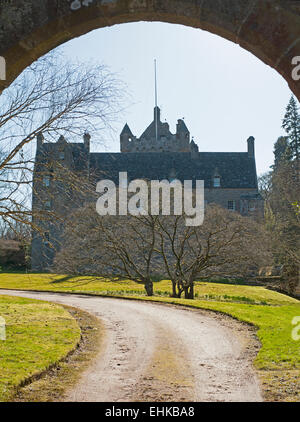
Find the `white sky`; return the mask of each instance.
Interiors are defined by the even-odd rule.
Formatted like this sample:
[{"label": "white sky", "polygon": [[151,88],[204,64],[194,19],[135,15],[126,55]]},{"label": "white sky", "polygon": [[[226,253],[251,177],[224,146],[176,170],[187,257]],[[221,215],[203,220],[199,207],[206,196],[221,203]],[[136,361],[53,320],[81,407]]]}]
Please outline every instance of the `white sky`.
[{"label": "white sky", "polygon": [[256,137],[256,151],[258,174],[268,171],[273,162],[273,146],[278,137],[282,135],[281,123],[291,92],[285,80],[274,70],[240,47],[222,38],[201,30],[172,24],[140,22],[142,23],[125,24],[97,30],[67,43],[62,47],[67,56],[84,60],[96,59],[105,64],[127,84],[131,97],[128,107],[115,125],[114,137],[107,136],[106,147],[101,149],[113,152],[119,152],[119,134],[127,121],[134,135],[139,136],[153,119],[154,95],[154,58],[158,63],[158,103],[162,110],[162,121],[166,120],[170,123],[171,132],[175,132],[177,119],[184,117],[187,125],[201,151],[246,151],[247,145],[246,141],[249,136]]}]

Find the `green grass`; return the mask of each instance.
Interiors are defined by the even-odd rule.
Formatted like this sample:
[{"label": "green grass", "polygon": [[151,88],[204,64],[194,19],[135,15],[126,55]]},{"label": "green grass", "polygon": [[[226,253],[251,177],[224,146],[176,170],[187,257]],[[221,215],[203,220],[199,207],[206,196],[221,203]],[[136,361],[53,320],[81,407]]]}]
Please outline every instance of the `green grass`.
[{"label": "green grass", "polygon": [[[98,294],[111,296],[112,295],[122,296],[127,295],[145,295],[145,290],[143,285],[129,280],[117,281],[112,282],[98,277],[75,277],[62,275],[46,274],[4,273],[0,273],[0,288],[62,292],[74,292]],[[283,294],[268,290],[263,287],[232,284],[225,283],[197,282],[195,292],[198,299],[225,301],[241,302],[261,303],[269,305],[299,304],[300,302]],[[171,284],[167,279],[154,284],[154,290],[156,295],[168,295],[171,291]]]},{"label": "green grass", "polygon": [[56,363],[68,354],[74,348],[80,339],[80,329],[76,321],[63,307],[49,303],[29,299],[0,296],[0,316],[4,318],[6,322],[6,341],[0,341],[0,402],[9,400],[13,395],[17,387],[21,385],[32,377],[34,377]]},{"label": "green grass", "polygon": [[[21,274],[5,273],[0,275],[0,288],[96,294],[101,295],[114,296],[177,304],[221,312],[229,315],[241,321],[257,326],[257,334],[262,346],[255,360],[255,366],[263,374],[262,379],[267,379],[266,383],[271,389],[270,397],[281,399],[297,398],[297,392],[300,388],[299,382],[300,360],[300,342],[292,339],[291,334],[293,328],[292,319],[296,316],[300,316],[300,304],[298,300],[260,286],[248,286],[243,283],[236,284],[205,282],[197,282],[195,288],[196,300],[174,299],[169,297],[171,286],[170,282],[166,280],[154,284],[155,297],[150,298],[146,297],[143,286],[128,280],[113,282],[101,278],[89,277],[76,277],[46,274]],[[283,375],[286,376],[292,374],[286,381],[286,387],[282,393],[276,393]],[[293,386],[291,391],[291,382]]]}]

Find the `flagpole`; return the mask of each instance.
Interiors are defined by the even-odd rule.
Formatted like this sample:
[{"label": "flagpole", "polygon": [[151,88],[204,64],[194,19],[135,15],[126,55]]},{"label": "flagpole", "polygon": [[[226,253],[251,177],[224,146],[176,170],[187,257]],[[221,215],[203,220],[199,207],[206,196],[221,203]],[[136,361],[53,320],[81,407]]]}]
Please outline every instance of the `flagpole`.
[{"label": "flagpole", "polygon": [[156,141],[158,141],[158,111],[157,106],[158,102],[157,97],[157,62],[155,58],[154,62],[155,74],[155,115],[155,123],[156,137]]}]

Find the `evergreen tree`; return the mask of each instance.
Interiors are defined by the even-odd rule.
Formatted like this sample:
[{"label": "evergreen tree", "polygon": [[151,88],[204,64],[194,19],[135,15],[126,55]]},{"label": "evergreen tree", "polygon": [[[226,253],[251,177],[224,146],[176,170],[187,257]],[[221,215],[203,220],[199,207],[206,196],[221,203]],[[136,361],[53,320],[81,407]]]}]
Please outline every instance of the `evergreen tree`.
[{"label": "evergreen tree", "polygon": [[277,141],[274,146],[274,164],[271,168],[275,171],[280,165],[280,164],[288,161],[292,161],[293,155],[289,142],[289,138],[287,137],[279,137]]},{"label": "evergreen tree", "polygon": [[299,161],[300,157],[300,118],[298,106],[294,96],[292,96],[287,107],[285,116],[284,117],[282,127],[286,132],[288,136],[290,146],[292,154],[292,157]]}]

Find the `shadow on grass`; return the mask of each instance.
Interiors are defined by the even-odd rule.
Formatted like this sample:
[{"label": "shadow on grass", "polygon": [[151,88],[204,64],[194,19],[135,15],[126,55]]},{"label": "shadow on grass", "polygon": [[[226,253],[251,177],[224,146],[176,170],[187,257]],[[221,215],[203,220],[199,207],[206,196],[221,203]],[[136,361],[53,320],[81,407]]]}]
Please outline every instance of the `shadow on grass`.
[{"label": "shadow on grass", "polygon": [[[83,286],[100,280],[104,282],[107,281],[112,281],[110,280],[106,280],[100,277],[89,276],[71,275],[67,275],[65,276],[61,276],[61,278],[50,281],[50,284],[60,284],[66,282],[72,282],[72,287],[76,288],[77,287]],[[61,286],[63,289],[64,287],[68,289],[71,286]],[[74,278],[81,278],[78,280],[74,281]]]},{"label": "shadow on grass", "polygon": [[50,284],[57,284],[70,281],[76,277],[79,277],[74,275],[67,275],[65,276],[61,276],[59,279],[55,278],[54,280],[50,281]]},{"label": "shadow on grass", "polygon": [[[60,284],[65,282],[69,282],[72,283],[72,288],[82,287],[95,282],[112,283],[112,282],[119,283],[120,281],[124,281],[124,279],[122,278],[118,278],[114,279],[102,277],[101,276],[89,275],[80,275],[76,274],[78,275],[67,275],[61,276],[58,280],[57,278],[51,281],[50,280],[50,284]],[[69,290],[70,286],[60,286],[60,288],[65,288]],[[76,281],[73,279],[76,278]]]},{"label": "shadow on grass", "polygon": [[262,284],[255,280],[232,279],[227,278],[202,278],[204,279],[199,279],[195,282],[206,283],[223,284],[232,285],[251,286],[261,286]]}]

